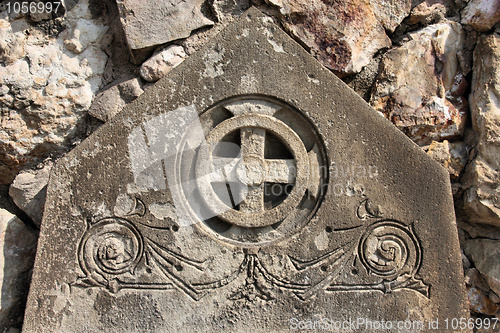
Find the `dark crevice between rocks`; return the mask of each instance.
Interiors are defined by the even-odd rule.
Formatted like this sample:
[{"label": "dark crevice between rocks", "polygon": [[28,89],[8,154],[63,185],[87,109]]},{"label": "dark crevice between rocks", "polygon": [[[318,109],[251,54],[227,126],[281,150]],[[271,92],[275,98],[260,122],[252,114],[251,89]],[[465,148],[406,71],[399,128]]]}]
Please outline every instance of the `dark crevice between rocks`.
[{"label": "dark crevice between rocks", "polygon": [[38,228],[30,217],[22,210],[18,207],[16,205],[12,199],[9,195],[9,189],[10,185],[0,185],[0,209],[4,209],[15,215],[22,221],[31,229],[36,232],[37,236],[39,231]]}]

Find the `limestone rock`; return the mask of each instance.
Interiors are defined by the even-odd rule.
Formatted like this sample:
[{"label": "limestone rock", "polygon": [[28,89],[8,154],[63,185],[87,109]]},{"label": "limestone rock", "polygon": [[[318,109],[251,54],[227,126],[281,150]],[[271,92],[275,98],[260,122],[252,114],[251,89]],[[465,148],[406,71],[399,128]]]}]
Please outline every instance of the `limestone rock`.
[{"label": "limestone rock", "polygon": [[469,258],[473,261],[477,269],[484,277],[489,286],[497,295],[500,294],[500,241],[496,240],[482,239],[465,240],[464,249]]},{"label": "limestone rock", "polygon": [[420,145],[430,144],[433,140],[440,141],[444,139],[456,138],[462,135],[465,127],[467,111],[467,102],[463,95],[467,86],[466,80],[462,72],[457,54],[463,51],[464,33],[459,23],[451,22],[446,22],[429,26],[409,35],[410,40],[402,45],[387,52],[382,60],[381,69],[374,87],[370,101],[373,107],[382,113],[413,140]]},{"label": "limestone rock", "polygon": [[472,123],[474,129],[478,134],[477,157],[467,168],[466,177],[466,185],[468,189],[465,194],[464,201],[464,206],[470,217],[471,221],[481,223],[488,223],[500,226],[500,186],[499,182],[500,176],[500,131],[500,107],[498,94],[500,90],[500,35],[492,35],[480,37],[474,53],[472,91],[469,99],[471,107]]},{"label": "limestone rock", "polygon": [[39,170],[20,172],[11,185],[9,190],[9,194],[17,206],[21,209],[32,219],[35,224],[39,227],[42,219],[43,211],[43,207],[45,202],[46,192],[46,187],[49,177],[50,171],[53,163],[49,162]]},{"label": "limestone rock", "polygon": [[500,307],[496,305],[482,292],[476,288],[472,287],[467,288],[467,293],[471,310],[477,313],[487,315],[492,315],[496,314]]},{"label": "limestone rock", "polygon": [[70,29],[68,29],[67,37],[64,41],[65,46],[71,51],[78,54],[82,52],[97,39],[100,39],[109,28],[106,26],[97,25],[94,23],[85,19],[75,21],[74,23],[70,21],[72,23]]},{"label": "limestone rock", "polygon": [[399,25],[408,15],[411,11],[412,1],[404,0],[393,0],[389,1],[383,0],[376,0],[374,1],[369,1],[369,2],[373,9],[375,15],[377,19],[383,26],[387,31],[393,32]]},{"label": "limestone rock", "polygon": [[98,94],[92,104],[89,110],[89,114],[102,121],[106,122],[117,114],[124,106],[132,101],[143,93],[143,90],[139,79],[135,78],[127,81],[116,84]]},{"label": "limestone rock", "polygon": [[[373,56],[378,50],[391,45],[391,41],[385,32],[384,26],[391,27],[398,25],[400,21],[391,21],[397,17],[402,16],[398,11],[386,11],[387,15],[382,15],[382,5],[375,7],[368,2],[353,0],[338,0],[334,1],[308,0],[268,0],[268,2],[280,8],[280,19],[287,30],[309,48],[314,56],[327,67],[333,70],[340,76],[357,73],[370,62]],[[407,1],[402,1],[405,5],[403,9],[407,7]]]},{"label": "limestone rock", "polygon": [[142,64],[140,69],[141,77],[145,80],[151,82],[157,81],[163,77],[167,74],[174,68],[178,65],[186,58],[186,54],[183,47],[178,45],[170,45],[155,52],[152,57]]},{"label": "limestone rock", "polygon": [[445,5],[439,2],[429,1],[424,1],[411,10],[411,13],[407,23],[414,24],[420,23],[425,24],[436,23],[440,21],[445,17],[446,13],[446,9]]},{"label": "limestone rock", "polygon": [[33,231],[27,228],[23,222],[14,215],[3,209],[0,209],[0,250],[0,287],[1,292],[0,323],[0,327],[4,328],[10,325],[18,324],[22,321],[23,303],[27,294],[30,280],[31,271],[33,264],[37,242],[37,238]]},{"label": "limestone rock", "polygon": [[[96,35],[92,34],[86,35],[85,40],[80,34],[81,53],[74,55],[67,51],[65,44],[66,36],[62,32],[58,38],[52,38],[33,28],[26,30],[17,30],[18,21],[11,21],[6,17],[0,19],[0,35],[17,46],[4,52],[4,61],[0,68],[0,161],[0,184],[9,184],[23,165],[27,163],[37,163],[45,159],[48,155],[67,150],[66,144],[75,134],[76,129],[90,106],[94,93],[99,89],[107,57],[98,44],[102,34]],[[93,20],[88,7],[88,0],[81,0],[67,15],[67,19],[78,26],[82,24],[92,31],[107,29],[102,22]],[[20,18],[20,23],[26,23]]]},{"label": "limestone rock", "polygon": [[500,22],[500,1],[496,0],[471,0],[462,12],[462,16],[461,23],[471,25],[475,30],[480,31],[486,31],[491,29],[496,23]]},{"label": "limestone rock", "polygon": [[215,13],[219,22],[222,22],[232,18],[232,17],[241,15],[243,12],[251,6],[252,0],[213,0],[209,2]]},{"label": "limestone rock", "polygon": [[465,281],[467,286],[471,286],[476,288],[486,293],[489,293],[490,289],[486,282],[479,272],[476,268],[472,268],[465,271]]},{"label": "limestone rock", "polygon": [[429,147],[427,152],[430,156],[444,167],[449,172],[452,179],[458,179],[462,170],[465,166],[467,162],[468,156],[467,145],[463,142],[455,142],[451,143],[446,140],[442,142],[433,141]]},{"label": "limestone rock", "polygon": [[204,16],[202,12],[202,6],[205,0],[192,0],[188,1],[166,0],[153,0],[149,1],[137,0],[117,0],[121,23],[125,32],[128,44],[132,50],[141,49],[170,42],[174,40],[185,38],[189,36],[192,31],[213,24],[211,20]]}]

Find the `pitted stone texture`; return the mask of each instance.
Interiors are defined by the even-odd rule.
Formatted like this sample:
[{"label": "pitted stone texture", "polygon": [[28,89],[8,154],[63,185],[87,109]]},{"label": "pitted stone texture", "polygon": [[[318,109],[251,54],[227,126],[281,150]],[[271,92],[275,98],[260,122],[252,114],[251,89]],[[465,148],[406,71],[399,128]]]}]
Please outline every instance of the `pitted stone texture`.
[{"label": "pitted stone texture", "polygon": [[141,77],[145,80],[151,82],[155,82],[157,81],[166,75],[174,68],[178,65],[186,58],[186,54],[183,47],[178,45],[171,45],[164,48],[157,50],[150,59],[149,59],[142,64],[140,69]]},{"label": "pitted stone texture", "polygon": [[466,24],[472,26],[475,30],[480,31],[487,31],[491,29],[495,24],[500,22],[500,1],[496,0],[471,0],[463,10],[461,13],[461,23]]},{"label": "pitted stone texture", "polygon": [[[0,20],[0,34],[3,40],[12,41],[4,54],[4,62],[0,67],[0,107],[1,111],[0,142],[0,184],[9,184],[22,166],[27,163],[39,163],[49,155],[65,151],[69,140],[74,137],[77,126],[81,123],[91,103],[93,95],[99,88],[107,57],[98,44],[103,33],[107,28],[101,21],[92,20],[87,1],[82,0],[68,12],[66,18],[74,24],[84,24],[92,34],[86,35],[85,40],[79,39],[81,46],[77,55],[68,52],[64,43],[67,37],[63,32],[55,39],[42,34],[39,30],[27,26],[23,19],[10,22],[4,11]],[[68,29],[69,34],[74,30]]]},{"label": "pitted stone texture", "polygon": [[167,43],[176,40],[188,37],[192,31],[203,27],[212,25],[214,23],[202,13],[202,6],[205,0],[192,0],[188,1],[170,0],[165,1],[161,0],[145,1],[139,0],[117,0],[117,3],[123,28],[127,39],[128,44],[132,50],[136,50]]},{"label": "pitted stone texture", "polygon": [[[198,52],[193,54],[58,162],[51,176],[36,262],[23,330],[27,332],[122,331],[191,332],[201,329],[208,332],[289,332],[292,319],[331,318],[342,321],[357,317],[373,320],[412,320],[432,321],[468,315],[448,173],[316,60],[266,16],[251,8]],[[263,207],[260,186],[276,181],[290,193],[264,193]],[[213,191],[217,197],[232,196],[220,213],[207,198]],[[232,183],[257,193],[235,201]],[[277,214],[264,220],[258,215],[277,209]],[[223,216],[230,208],[245,218]],[[239,205],[249,197],[251,205]],[[208,164],[201,150],[207,149]]]},{"label": "pitted stone texture", "polygon": [[367,65],[378,50],[391,46],[391,41],[384,30],[393,31],[409,13],[411,8],[411,1],[403,0],[394,1],[389,4],[382,1],[368,2],[353,0],[324,1],[318,0],[301,0],[297,1],[287,0],[267,0],[280,9],[280,18],[286,29],[307,46],[315,57],[327,67],[333,69],[338,75],[343,76],[360,72],[363,67]]},{"label": "pitted stone texture", "polygon": [[500,109],[498,96],[500,89],[500,36],[494,34],[487,36],[481,36],[474,52],[474,60],[472,90],[469,98],[471,106],[472,122],[474,130],[478,133],[477,157],[468,165],[464,185],[467,189],[464,199],[464,205],[472,222],[493,224],[500,227],[500,186],[498,180],[500,176],[500,161],[498,157],[500,153]]},{"label": "pitted stone texture", "polygon": [[370,102],[373,107],[382,113],[414,141],[420,145],[430,144],[433,140],[438,141],[457,138],[462,135],[465,128],[468,105],[464,95],[467,85],[457,54],[462,54],[465,35],[459,23],[447,22],[429,26],[419,31],[410,34],[410,40],[401,46],[388,51],[382,60],[381,69],[373,90]]},{"label": "pitted stone texture", "polygon": [[3,330],[12,325],[19,325],[21,322],[24,304],[29,286],[30,277],[36,250],[37,238],[34,232],[26,227],[23,222],[14,215],[3,209],[0,209],[0,284],[1,290],[0,299],[1,303],[0,314],[0,328]]}]

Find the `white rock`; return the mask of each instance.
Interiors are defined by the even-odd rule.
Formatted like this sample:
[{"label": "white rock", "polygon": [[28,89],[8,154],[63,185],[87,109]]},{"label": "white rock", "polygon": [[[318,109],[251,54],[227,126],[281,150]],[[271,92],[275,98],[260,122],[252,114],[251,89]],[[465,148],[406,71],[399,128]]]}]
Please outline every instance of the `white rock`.
[{"label": "white rock", "polygon": [[27,293],[29,284],[29,272],[33,265],[37,242],[37,238],[33,231],[27,228],[23,222],[14,215],[4,209],[0,209],[0,290],[1,290],[0,326],[4,327],[9,316],[19,316],[21,313],[10,313],[22,311],[23,305],[20,303]]},{"label": "white rock", "polygon": [[496,23],[500,22],[500,1],[496,0],[471,0],[462,12],[462,16],[461,23],[471,25],[475,30],[480,31],[486,31],[491,29]]},{"label": "white rock", "polygon": [[433,140],[438,141],[446,139],[454,139],[462,135],[465,128],[467,112],[467,104],[464,94],[467,83],[462,72],[457,54],[463,53],[465,34],[460,24],[455,22],[444,22],[426,27],[409,35],[410,40],[399,47],[393,48],[385,54],[381,64],[380,71],[373,89],[370,104],[392,121],[411,138],[420,145],[430,144]]},{"label": "white rock", "polygon": [[152,82],[158,81],[160,79],[170,72],[170,71],[178,65],[186,58],[186,54],[183,47],[178,45],[171,45],[166,47],[155,52],[151,58],[146,61],[141,65],[140,72],[142,78],[147,81]]},{"label": "white rock", "polygon": [[[25,163],[38,163],[45,159],[49,153],[66,150],[65,143],[75,135],[75,129],[85,115],[91,104],[95,92],[101,88],[102,78],[108,57],[99,45],[108,27],[98,20],[93,20],[88,5],[89,0],[82,0],[66,13],[65,22],[72,24],[73,28],[69,29],[70,37],[63,32],[56,38],[52,38],[35,29],[31,28],[27,34],[12,27],[25,25],[24,19],[13,21],[6,17],[0,20],[0,40],[7,41],[10,46],[4,54],[3,64],[0,64],[0,85],[5,86],[1,91],[6,91],[0,98],[0,110],[2,114],[0,130],[0,146],[3,154],[0,170],[0,184],[10,184],[15,175]],[[0,49],[6,45],[0,42]],[[68,51],[68,47],[78,54]]]},{"label": "white rock", "polygon": [[464,206],[472,222],[493,224],[500,227],[500,185],[498,181],[500,177],[500,99],[499,95],[500,89],[500,36],[494,34],[480,37],[474,53],[474,58],[472,90],[469,99],[471,111],[473,128],[478,134],[477,157],[467,168],[466,176],[463,187],[468,188],[464,197]]}]

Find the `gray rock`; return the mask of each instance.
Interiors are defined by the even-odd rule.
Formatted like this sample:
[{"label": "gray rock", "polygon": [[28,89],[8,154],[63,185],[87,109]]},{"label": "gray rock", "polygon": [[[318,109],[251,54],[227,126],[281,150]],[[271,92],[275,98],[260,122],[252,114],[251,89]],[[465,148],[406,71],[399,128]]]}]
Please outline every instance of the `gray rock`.
[{"label": "gray rock", "polygon": [[468,165],[464,180],[464,186],[467,190],[464,199],[464,207],[469,216],[470,222],[487,223],[500,226],[500,185],[498,181],[500,177],[500,134],[500,107],[497,94],[500,90],[500,35],[493,34],[480,37],[474,53],[474,59],[472,89],[469,99],[472,118],[472,125],[478,136],[477,157]]},{"label": "gray rock", "polygon": [[37,238],[34,232],[26,227],[24,223],[14,215],[3,209],[0,209],[0,248],[2,249],[0,253],[0,284],[1,288],[0,299],[1,303],[0,312],[0,328],[2,331],[11,325],[19,325],[22,321],[22,315],[30,281],[30,277],[36,250]]},{"label": "gray rock", "polygon": [[23,330],[27,332],[69,331],[142,332],[193,332],[201,329],[207,332],[289,332],[300,321],[317,318],[388,320],[416,320],[426,321],[468,316],[460,254],[448,173],[316,60],[266,16],[252,8],[186,60],[58,162],[51,178],[34,274]]},{"label": "gray rock", "polygon": [[141,77],[145,80],[151,82],[156,82],[170,72],[174,68],[178,65],[186,58],[186,54],[183,47],[178,45],[171,45],[164,48],[158,50],[154,53],[152,57],[142,64],[140,69]]},{"label": "gray rock", "polygon": [[88,112],[94,117],[104,122],[106,122],[112,118],[123,109],[124,106],[132,101],[143,93],[142,85],[139,79],[135,78],[113,85],[96,96]]},{"label": "gray rock", "polygon": [[209,2],[215,13],[219,22],[224,22],[240,15],[251,6],[253,0],[213,0]]},{"label": "gray rock", "polygon": [[9,189],[9,193],[15,204],[29,216],[39,228],[42,220],[43,211],[46,195],[46,188],[52,166],[52,162],[47,162],[41,169],[35,170],[25,171],[18,174]]},{"label": "gray rock", "polygon": [[500,241],[496,240],[482,239],[474,239],[465,241],[464,250],[468,256],[473,262],[478,271],[483,275],[490,288],[498,295],[500,292]]},{"label": "gray rock", "polygon": [[176,40],[188,37],[192,31],[203,27],[212,25],[214,23],[202,13],[202,6],[205,0],[192,0],[188,1],[166,0],[154,0],[145,2],[141,0],[117,0],[122,25],[125,32],[128,44],[132,50],[141,49],[170,42]]}]

